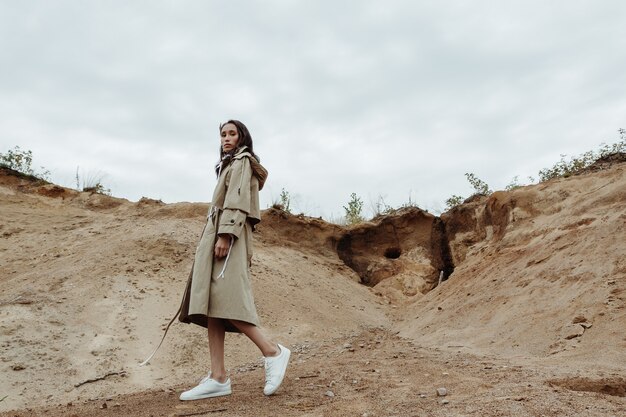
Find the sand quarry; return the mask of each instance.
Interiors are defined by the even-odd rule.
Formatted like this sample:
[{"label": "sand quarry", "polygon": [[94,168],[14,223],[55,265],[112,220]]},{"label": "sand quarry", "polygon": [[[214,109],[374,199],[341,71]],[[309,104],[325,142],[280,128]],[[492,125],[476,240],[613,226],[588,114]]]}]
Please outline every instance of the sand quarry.
[{"label": "sand quarry", "polygon": [[[184,403],[177,400],[180,392],[196,384],[210,369],[204,328],[175,322],[157,356],[145,367],[138,366],[159,342],[165,325],[178,308],[209,205],[194,203],[165,204],[145,198],[137,202],[36,182],[3,168],[0,178],[0,416],[610,416],[626,416],[626,164],[622,155],[617,161],[599,163],[583,174],[476,198],[438,217],[413,207],[349,228],[271,208],[263,212],[263,220],[256,233],[252,273],[256,302],[265,332],[294,351],[284,384],[274,397],[262,395],[264,373],[259,352],[243,335],[227,335],[226,360],[233,383],[232,396]],[[438,285],[441,270],[447,279]]]}]

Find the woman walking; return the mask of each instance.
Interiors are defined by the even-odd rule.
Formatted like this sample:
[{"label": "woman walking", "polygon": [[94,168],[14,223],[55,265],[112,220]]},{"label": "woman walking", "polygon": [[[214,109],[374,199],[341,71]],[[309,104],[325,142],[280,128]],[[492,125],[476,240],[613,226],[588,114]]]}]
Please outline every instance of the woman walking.
[{"label": "woman walking", "polygon": [[259,159],[254,153],[251,135],[244,124],[236,120],[230,120],[220,126],[221,145],[220,150],[220,163],[215,167],[218,179],[206,225],[196,251],[194,263],[185,292],[179,318],[181,322],[197,324],[208,329],[208,337],[211,365],[211,371],[197,386],[181,394],[180,400],[193,400],[231,394],[231,382],[224,365],[224,344],[226,331],[244,333],[260,350],[265,358],[265,395],[272,395],[281,385],[290,356],[290,350],[269,340],[258,328],[259,323],[250,283],[249,267],[252,256],[252,232],[256,224],[260,222],[259,195],[268,173],[259,163]]}]

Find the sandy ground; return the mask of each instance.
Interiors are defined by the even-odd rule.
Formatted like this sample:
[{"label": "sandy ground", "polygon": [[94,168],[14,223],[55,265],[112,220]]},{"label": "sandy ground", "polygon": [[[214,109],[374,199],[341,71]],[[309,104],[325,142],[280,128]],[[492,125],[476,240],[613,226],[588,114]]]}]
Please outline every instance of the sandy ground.
[{"label": "sandy ground", "polygon": [[[383,329],[369,329],[341,338],[305,344],[293,344],[294,358],[284,385],[274,397],[263,397],[263,373],[258,360],[247,364],[232,373],[233,393],[230,397],[181,403],[177,398],[185,386],[177,385],[125,395],[111,395],[63,405],[2,414],[9,416],[45,415],[50,416],[214,416],[351,416],[466,416],[470,415],[507,416],[617,416],[624,412],[625,398],[596,392],[611,378],[596,381],[583,391],[583,380],[571,379],[564,380],[574,384],[574,390],[565,388],[557,370],[527,365],[492,357],[479,357],[458,351],[421,348],[418,344],[391,334]],[[447,396],[437,396],[437,388],[446,388]]]},{"label": "sandy ground", "polygon": [[[491,416],[618,416],[626,414],[626,179],[624,163],[603,171],[524,188],[465,205],[470,221],[450,241],[457,268],[448,281],[428,293],[405,296],[389,281],[372,288],[360,284],[358,275],[342,263],[332,246],[343,230],[313,219],[267,214],[255,238],[255,258],[252,269],[255,296],[264,331],[295,351],[286,380],[277,395],[268,398],[262,395],[263,374],[259,353],[243,335],[228,335],[226,360],[233,379],[232,397],[186,403],[179,402],[178,393],[194,384],[209,370],[205,332],[200,327],[175,323],[160,351],[148,366],[137,367],[159,341],[164,326],[177,310],[208,206],[188,203],[166,205],[150,200],[133,203],[120,199],[34,184],[22,179],[0,174],[0,400],[0,416],[81,416],[104,415],[129,416],[251,415],[326,416],[486,415]],[[437,396],[436,388],[446,388],[447,396]]]}]

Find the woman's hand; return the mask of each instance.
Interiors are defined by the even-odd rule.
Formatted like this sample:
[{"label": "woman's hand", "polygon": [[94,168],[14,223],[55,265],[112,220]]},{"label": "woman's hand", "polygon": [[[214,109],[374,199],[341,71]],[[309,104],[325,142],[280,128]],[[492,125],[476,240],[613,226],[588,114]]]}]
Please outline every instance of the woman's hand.
[{"label": "woman's hand", "polygon": [[222,258],[226,256],[230,247],[231,243],[231,235],[219,235],[217,241],[215,245],[214,253],[216,258]]}]

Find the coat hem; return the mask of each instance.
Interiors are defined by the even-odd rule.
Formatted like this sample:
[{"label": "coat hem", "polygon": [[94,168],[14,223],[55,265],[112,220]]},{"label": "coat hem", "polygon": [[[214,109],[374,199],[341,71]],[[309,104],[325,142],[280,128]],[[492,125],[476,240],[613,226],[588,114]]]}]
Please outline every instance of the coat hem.
[{"label": "coat hem", "polygon": [[[195,324],[204,328],[208,328],[208,320],[209,316],[202,314],[191,314],[179,318],[179,321],[188,324]],[[233,333],[241,333],[241,331],[234,326],[230,321],[231,319],[240,321],[259,327],[259,324],[250,321],[245,319],[232,317],[215,317],[211,316],[211,318],[215,318],[220,319],[224,321],[225,331]]]}]

